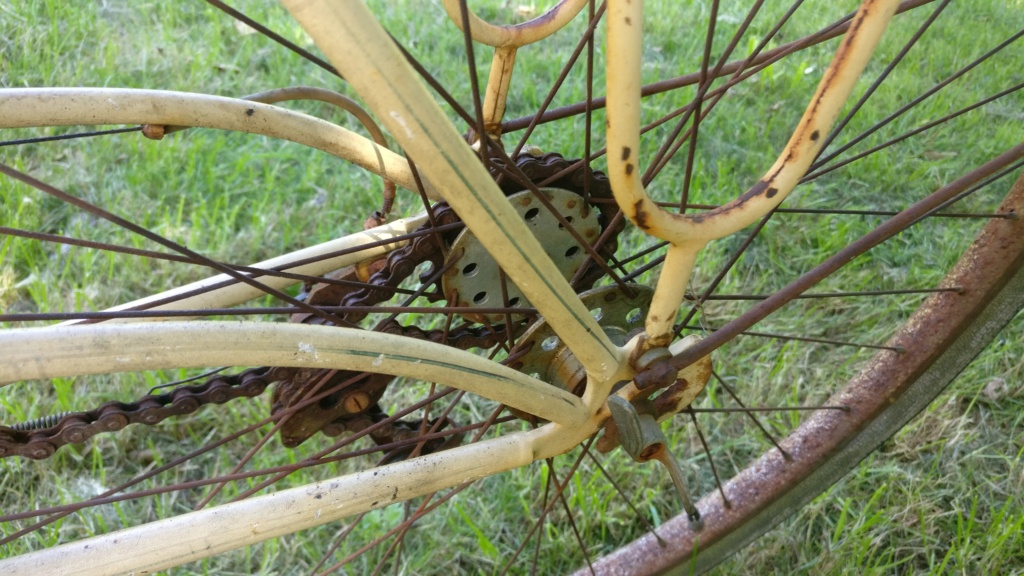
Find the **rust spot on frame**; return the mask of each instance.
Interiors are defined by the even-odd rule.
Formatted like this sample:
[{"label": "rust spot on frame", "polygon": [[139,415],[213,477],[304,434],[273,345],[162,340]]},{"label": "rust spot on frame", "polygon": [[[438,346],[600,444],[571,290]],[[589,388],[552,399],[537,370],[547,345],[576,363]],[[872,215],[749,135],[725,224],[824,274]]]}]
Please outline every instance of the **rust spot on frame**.
[{"label": "rust spot on frame", "polygon": [[623,147],[622,149],[622,153],[621,160],[624,161],[628,160],[631,154],[631,150],[630,147]]},{"label": "rust spot on frame", "polygon": [[625,24],[629,26],[633,25],[632,24],[631,19],[630,17],[625,17],[624,20]]},{"label": "rust spot on frame", "polygon": [[646,230],[650,228],[647,222],[648,215],[643,208],[643,200],[638,200],[634,205],[634,223],[640,228]]},{"label": "rust spot on frame", "polygon": [[818,130],[815,130],[811,133],[810,138],[812,141],[816,141],[820,138],[820,134]]},{"label": "rust spot on frame", "polygon": [[778,189],[774,187],[772,187],[767,189],[766,194],[765,194],[768,199],[772,198],[778,193]]},{"label": "rust spot on frame", "polygon": [[625,172],[627,176],[631,175],[633,173],[634,167],[632,163],[627,163],[625,167]]},{"label": "rust spot on frame", "polygon": [[765,192],[768,187],[768,181],[760,180],[750,188],[742,197],[750,198],[760,195]]}]

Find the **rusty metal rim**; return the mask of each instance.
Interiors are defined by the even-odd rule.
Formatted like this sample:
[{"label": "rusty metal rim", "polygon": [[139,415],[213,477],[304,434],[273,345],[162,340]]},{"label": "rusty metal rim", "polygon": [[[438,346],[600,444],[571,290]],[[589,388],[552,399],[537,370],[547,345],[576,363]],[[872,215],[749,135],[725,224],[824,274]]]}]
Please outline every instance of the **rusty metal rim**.
[{"label": "rusty metal rim", "polygon": [[[699,532],[692,532],[684,515],[674,518],[657,529],[661,539],[672,544],[663,548],[650,533],[594,564],[598,574],[626,574],[699,573],[713,566],[795,512],[845,474],[931,402],[1024,306],[1024,219],[1014,218],[991,221],[943,281],[943,286],[963,286],[963,293],[941,292],[930,297],[888,343],[906,348],[906,353],[881,352],[873,358],[868,367],[825,403],[850,407],[849,412],[821,411],[804,423],[782,443],[792,460],[787,462],[777,450],[771,450],[731,480],[724,488],[732,507],[726,509],[719,493],[711,494],[698,503],[706,526]],[[1024,174],[1016,181],[999,212],[1024,213]]]}]

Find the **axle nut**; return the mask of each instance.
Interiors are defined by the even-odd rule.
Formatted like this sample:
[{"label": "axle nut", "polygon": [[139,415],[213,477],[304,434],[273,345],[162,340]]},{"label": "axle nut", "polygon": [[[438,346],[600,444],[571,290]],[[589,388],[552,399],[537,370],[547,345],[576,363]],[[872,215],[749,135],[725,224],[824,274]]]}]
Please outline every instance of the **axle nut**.
[{"label": "axle nut", "polygon": [[672,384],[676,381],[678,374],[678,370],[667,360],[662,360],[655,363],[645,370],[639,373],[635,376],[634,381],[637,387],[642,390],[648,389],[653,387],[658,388],[666,387]]}]

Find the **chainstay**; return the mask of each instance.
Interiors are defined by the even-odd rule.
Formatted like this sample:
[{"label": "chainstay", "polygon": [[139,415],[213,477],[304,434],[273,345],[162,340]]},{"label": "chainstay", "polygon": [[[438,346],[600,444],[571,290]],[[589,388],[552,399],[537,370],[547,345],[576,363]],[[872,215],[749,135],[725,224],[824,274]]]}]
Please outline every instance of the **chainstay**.
[{"label": "chainstay", "polygon": [[[167,393],[145,396],[134,402],[111,401],[89,411],[64,413],[41,419],[38,426],[12,427],[0,426],[0,458],[19,456],[37,460],[48,458],[64,445],[82,443],[101,433],[118,431],[131,424],[155,425],[171,417],[191,414],[210,403],[219,405],[238,398],[251,398],[261,395],[271,384],[288,380],[294,371],[272,367],[258,367],[232,375],[215,376],[200,384],[180,386]],[[445,254],[438,241],[450,242],[456,231],[443,238],[426,233],[388,255],[384,263],[367,281],[372,287],[347,290],[331,305],[352,306],[373,306],[391,298],[394,289],[424,262],[431,262],[431,267],[419,280],[426,283],[444,263]],[[515,161],[516,167],[533,182],[551,181],[547,185],[588,192],[592,197],[606,199],[612,197],[607,179],[601,172],[566,171],[572,162],[555,153],[539,156],[522,156]],[[461,349],[493,347],[508,338],[505,327],[484,326],[467,323],[445,330],[439,329],[425,330],[416,326],[405,326],[392,319],[378,327],[379,331],[438,343]],[[424,230],[457,222],[459,218],[447,204],[442,203],[431,208],[433,222],[420,228]],[[617,230],[599,250],[604,256],[614,253],[617,243]],[[601,275],[595,270],[585,276],[578,289],[588,289]],[[349,313],[342,316],[344,322],[354,324],[365,317],[366,313]],[[516,193],[521,187],[506,181],[500,185],[506,194]],[[609,221],[612,215],[606,212],[615,204],[599,204],[598,208]],[[317,317],[308,317],[301,321],[322,323]]]}]

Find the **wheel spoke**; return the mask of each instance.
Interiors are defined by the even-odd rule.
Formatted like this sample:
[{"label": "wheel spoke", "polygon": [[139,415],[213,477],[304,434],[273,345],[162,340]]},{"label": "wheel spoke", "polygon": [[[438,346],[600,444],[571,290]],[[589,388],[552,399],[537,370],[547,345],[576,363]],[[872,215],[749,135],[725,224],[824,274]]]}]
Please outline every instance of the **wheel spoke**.
[{"label": "wheel spoke", "polygon": [[771,297],[763,301],[746,313],[721,328],[696,345],[672,358],[672,365],[681,369],[712,351],[733,337],[766,317],[857,256],[898,233],[927,213],[977,182],[1024,157],[1024,144],[1019,144],[1001,155],[911,206],[839,252],[809,272],[801,276]]},{"label": "wheel spoke", "polygon": [[142,127],[137,126],[124,128],[74,133],[69,133],[60,135],[30,138],[26,138],[14,140],[0,141],[0,147],[27,145],[49,142],[70,140],[82,138],[87,138],[141,131]]},{"label": "wheel spoke", "polygon": [[266,285],[229,267],[193,251],[181,245],[130,222],[96,206],[0,163],[0,172],[11,178],[18,180],[48,194],[126,229],[183,255],[193,263],[211,268],[229,276],[238,281],[249,285],[267,294],[272,295],[307,312],[339,325],[344,324],[342,320],[296,299],[281,291]]},{"label": "wheel spoke", "polygon": [[336,69],[328,63],[310,52],[298,46],[236,9],[230,7],[220,0],[204,0],[208,3],[246,25],[256,30],[266,37],[283,46],[297,55],[339,78],[343,79]]},{"label": "wheel spoke", "polygon": [[[982,100],[900,135],[843,160],[825,166],[813,167],[809,174],[802,179],[803,182],[810,182],[826,174],[855,162],[892,146],[909,138],[946,123],[953,119],[1020,90],[1024,87],[1024,83],[1019,83],[1014,86]],[[880,128],[886,124],[879,124],[855,139],[857,141]],[[838,151],[819,161],[823,165],[834,159],[840,152]],[[896,114],[891,119],[895,120],[900,114]],[[843,152],[850,147],[843,146]],[[851,141],[850,146],[855,142]]]},{"label": "wheel spoke", "polygon": [[[588,50],[587,71],[588,101],[592,100],[593,66],[593,34],[606,9],[607,2],[603,1],[598,9],[594,12],[592,3],[588,26],[542,102],[526,127],[524,133],[510,155],[515,158],[521,152],[543,116],[579,58],[584,48]],[[584,104],[584,113],[589,116],[592,111]],[[589,129],[587,131],[589,143]],[[587,126],[590,127],[589,120]]]},{"label": "wheel spoke", "polygon": [[882,84],[885,80],[915,45],[948,5],[950,0],[943,0],[932,13],[921,25],[915,33],[869,87],[866,91],[836,125],[826,138],[819,156],[826,150],[852,119]]},{"label": "wheel spoke", "polygon": [[[781,454],[788,459],[789,457],[787,453],[771,433],[767,429],[756,416],[753,410],[748,409],[736,393],[715,370],[712,374],[715,380],[729,395],[740,407],[740,411],[747,415],[761,433],[773,446]],[[690,411],[698,411],[701,409],[690,406]]]},{"label": "wheel spoke", "polygon": [[[979,65],[985,62],[1019,39],[1024,35],[1024,30],[1020,30],[987,52],[970,63],[954,72],[937,84],[867,129],[824,157],[817,160],[809,170],[812,178],[815,172],[861,141],[898,118],[917,105],[941,90]],[[1001,93],[996,97],[1000,97],[1005,93],[1009,93],[1020,89],[1020,83],[1017,86]],[[959,114],[968,111],[971,107],[954,114]]]}]

